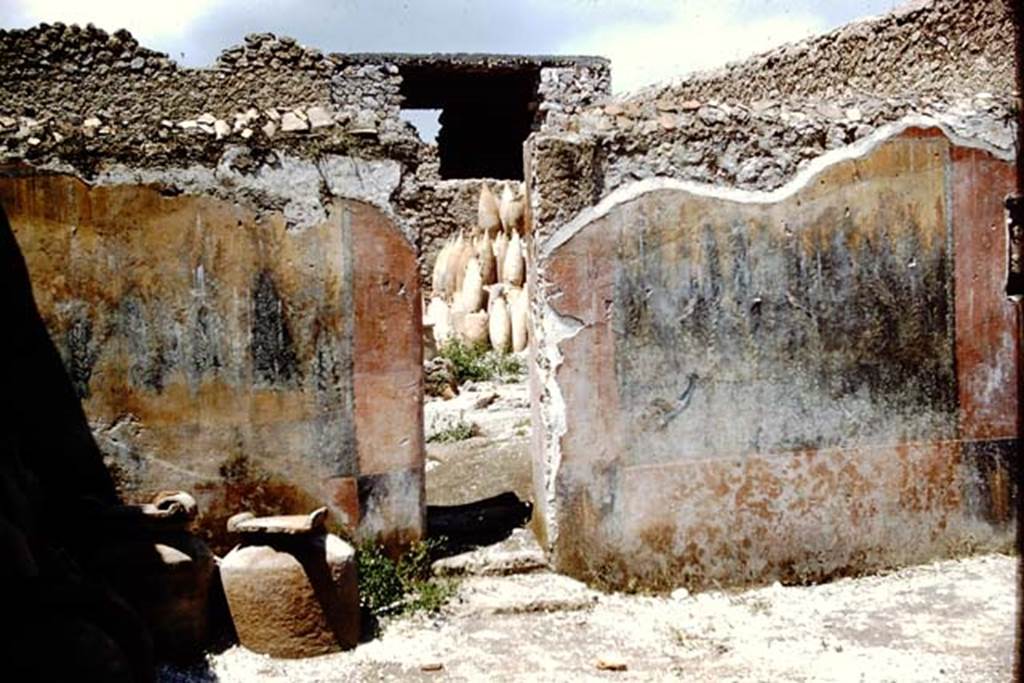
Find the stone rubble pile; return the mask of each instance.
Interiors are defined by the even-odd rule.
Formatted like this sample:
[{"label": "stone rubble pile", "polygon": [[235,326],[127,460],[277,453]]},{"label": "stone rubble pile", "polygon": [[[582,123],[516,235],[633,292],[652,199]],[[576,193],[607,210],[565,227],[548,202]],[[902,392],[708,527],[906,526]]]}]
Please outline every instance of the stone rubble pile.
[{"label": "stone rubble pile", "polygon": [[432,293],[426,309],[424,324],[431,329],[436,344],[440,346],[453,337],[470,346],[486,346],[500,352],[523,351],[528,343],[528,292],[526,288],[527,238],[525,227],[525,191],[522,183],[505,183],[498,200],[485,182],[479,194],[477,224],[468,236],[462,231],[446,242],[437,255],[432,271]]}]

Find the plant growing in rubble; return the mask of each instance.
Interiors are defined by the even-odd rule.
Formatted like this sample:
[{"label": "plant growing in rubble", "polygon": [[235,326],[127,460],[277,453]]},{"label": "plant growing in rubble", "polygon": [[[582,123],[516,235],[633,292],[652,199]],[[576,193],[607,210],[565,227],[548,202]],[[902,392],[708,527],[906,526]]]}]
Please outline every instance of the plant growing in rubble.
[{"label": "plant growing in rubble", "polygon": [[469,345],[453,337],[445,342],[439,350],[439,355],[447,359],[453,366],[457,383],[469,381],[514,381],[521,377],[524,369],[521,361],[516,355],[489,350],[485,345]]},{"label": "plant growing in rubble", "polygon": [[444,543],[444,539],[430,539],[415,543],[400,557],[393,559],[384,553],[382,547],[371,542],[365,542],[358,547],[357,556],[360,598],[361,607],[373,617],[379,617],[420,611],[437,612],[455,592],[456,583],[451,580],[432,576],[431,569],[432,556]]},{"label": "plant growing in rubble", "polygon": [[435,422],[427,439],[428,443],[452,443],[468,439],[480,434],[479,426],[465,420],[460,415],[458,419],[449,419],[443,424],[439,426]]}]

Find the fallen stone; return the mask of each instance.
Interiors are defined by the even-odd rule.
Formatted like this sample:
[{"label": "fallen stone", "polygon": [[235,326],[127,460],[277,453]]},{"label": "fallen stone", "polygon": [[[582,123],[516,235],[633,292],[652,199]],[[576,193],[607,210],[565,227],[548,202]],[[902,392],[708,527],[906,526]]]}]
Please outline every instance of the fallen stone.
[{"label": "fallen stone", "polygon": [[433,574],[440,576],[505,576],[543,571],[548,568],[547,561],[543,551],[530,531],[525,529],[516,529],[505,541],[437,560],[432,565]]},{"label": "fallen stone", "polygon": [[230,127],[225,120],[217,119],[214,124],[214,131],[217,139],[221,139],[227,136],[232,132]]},{"label": "fallen stone", "polygon": [[331,114],[326,108],[317,106],[309,108],[306,112],[310,127],[314,129],[329,126],[333,124],[333,119]]},{"label": "fallen stone", "polygon": [[598,670],[611,671],[626,671],[628,667],[626,661],[620,655],[614,654],[603,654],[596,659],[595,665]]},{"label": "fallen stone", "polygon": [[101,126],[102,122],[99,118],[95,117],[89,117],[83,121],[83,128],[97,128]]},{"label": "fallen stone", "polygon": [[425,672],[435,672],[442,671],[444,667],[443,663],[439,662],[426,662],[420,665],[420,669]]},{"label": "fallen stone", "polygon": [[238,113],[234,114],[233,129],[236,132],[244,128],[257,119],[259,115],[256,109],[252,108],[242,113]]},{"label": "fallen stone", "polygon": [[267,138],[272,138],[277,131],[277,125],[272,121],[268,121],[261,129]]},{"label": "fallen stone", "polygon": [[680,103],[679,108],[683,111],[694,111],[700,109],[702,105],[700,101],[691,99],[690,100],[686,100]]},{"label": "fallen stone", "polygon": [[286,112],[281,118],[281,130],[284,132],[288,132],[305,131],[309,129],[309,124],[304,120],[295,112]]},{"label": "fallen stone", "polygon": [[196,119],[197,123],[204,124],[212,126],[216,121],[216,117],[208,113],[204,113]]},{"label": "fallen stone", "polygon": [[832,120],[837,120],[843,118],[843,111],[837,106],[831,103],[821,103],[816,107],[817,111],[820,115]]},{"label": "fallen stone", "polygon": [[198,127],[197,121],[193,120],[183,120],[177,124],[181,129],[185,130],[189,130],[194,129]]},{"label": "fallen stone", "polygon": [[495,402],[499,397],[498,393],[493,392],[479,397],[473,404],[473,409],[477,410],[486,408]]}]

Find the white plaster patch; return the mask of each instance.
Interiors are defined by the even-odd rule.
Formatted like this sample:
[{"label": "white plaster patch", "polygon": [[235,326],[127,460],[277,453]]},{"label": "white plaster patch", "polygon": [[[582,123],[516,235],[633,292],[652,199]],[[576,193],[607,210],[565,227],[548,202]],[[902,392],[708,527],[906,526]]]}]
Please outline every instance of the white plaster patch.
[{"label": "white plaster patch", "polygon": [[543,487],[544,499],[538,502],[543,506],[549,547],[558,537],[558,525],[556,483],[561,461],[561,439],[567,432],[565,401],[556,378],[558,368],[564,360],[560,345],[580,332],[584,327],[582,322],[572,317],[559,314],[550,304],[545,303],[540,307],[535,327],[540,329],[542,343],[537,344],[538,352],[545,362],[537,364],[538,379],[542,388],[541,407],[541,418],[545,435],[543,458]]}]

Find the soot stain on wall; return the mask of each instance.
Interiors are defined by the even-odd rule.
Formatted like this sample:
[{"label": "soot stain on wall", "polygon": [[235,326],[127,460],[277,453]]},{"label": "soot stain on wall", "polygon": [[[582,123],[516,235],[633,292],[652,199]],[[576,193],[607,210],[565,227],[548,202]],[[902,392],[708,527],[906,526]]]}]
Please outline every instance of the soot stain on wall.
[{"label": "soot stain on wall", "polygon": [[272,385],[292,385],[299,380],[299,369],[292,338],[285,314],[284,305],[271,274],[265,270],[259,273],[255,282],[252,295],[253,317],[250,348],[255,376],[259,381]]},{"label": "soot stain on wall", "polygon": [[623,404],[636,414],[633,453],[645,462],[674,458],[832,447],[837,445],[926,438],[938,430],[952,436],[956,407],[956,382],[953,368],[949,254],[942,224],[922,224],[917,212],[882,196],[875,207],[863,207],[857,212],[826,207],[798,216],[801,226],[779,226],[770,213],[728,209],[708,213],[693,225],[689,215],[669,216],[650,201],[631,208],[619,239],[613,320],[617,343],[616,367]]}]

